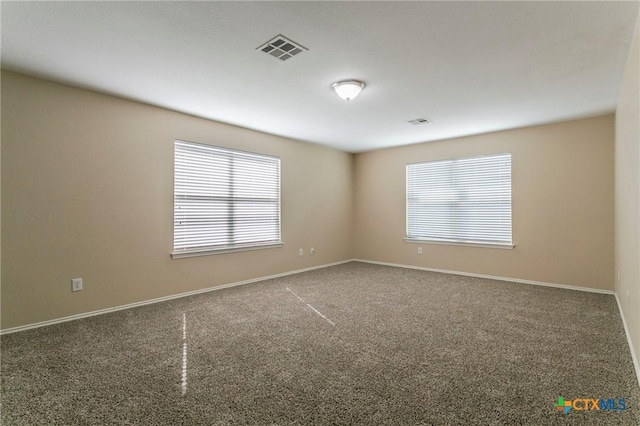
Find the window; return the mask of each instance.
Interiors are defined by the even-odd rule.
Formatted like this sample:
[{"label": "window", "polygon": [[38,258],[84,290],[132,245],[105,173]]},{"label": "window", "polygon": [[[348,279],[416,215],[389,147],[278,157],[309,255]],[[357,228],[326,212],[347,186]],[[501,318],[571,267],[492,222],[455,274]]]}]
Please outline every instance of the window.
[{"label": "window", "polygon": [[244,249],[266,248],[281,245],[280,206],[280,158],[176,140],[175,144],[174,199],[174,258]]},{"label": "window", "polygon": [[407,229],[406,242],[418,241],[499,246],[512,249],[511,186],[511,153],[478,157],[460,158],[407,165]]}]

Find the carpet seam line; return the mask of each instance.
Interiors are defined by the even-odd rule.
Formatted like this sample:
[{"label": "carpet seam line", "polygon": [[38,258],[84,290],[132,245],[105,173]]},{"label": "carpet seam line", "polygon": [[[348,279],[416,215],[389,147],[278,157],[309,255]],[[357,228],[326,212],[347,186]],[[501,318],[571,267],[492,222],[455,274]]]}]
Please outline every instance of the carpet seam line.
[{"label": "carpet seam line", "polygon": [[246,280],[228,283],[217,286],[155,298],[127,304],[114,306],[93,311],[61,317],[43,321],[9,328],[0,330],[0,336],[48,326],[77,320],[133,308],[153,304],[210,292],[234,287],[302,273],[325,268],[341,265],[355,261],[354,259],[349,259],[341,261],[275,274]]}]

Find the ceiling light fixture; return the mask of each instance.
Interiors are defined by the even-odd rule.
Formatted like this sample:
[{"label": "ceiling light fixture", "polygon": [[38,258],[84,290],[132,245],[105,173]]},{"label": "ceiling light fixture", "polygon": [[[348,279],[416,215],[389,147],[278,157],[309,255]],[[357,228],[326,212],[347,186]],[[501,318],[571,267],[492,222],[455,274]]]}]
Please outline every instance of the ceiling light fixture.
[{"label": "ceiling light fixture", "polygon": [[339,97],[347,101],[355,98],[362,90],[365,86],[365,83],[360,81],[354,80],[335,82],[332,86],[333,89]]}]

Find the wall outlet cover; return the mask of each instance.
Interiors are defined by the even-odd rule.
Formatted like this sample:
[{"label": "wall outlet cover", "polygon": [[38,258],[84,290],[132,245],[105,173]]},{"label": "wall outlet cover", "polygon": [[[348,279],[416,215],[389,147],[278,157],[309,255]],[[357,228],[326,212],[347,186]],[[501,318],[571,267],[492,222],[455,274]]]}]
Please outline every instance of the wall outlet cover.
[{"label": "wall outlet cover", "polygon": [[72,291],[74,292],[83,290],[83,279],[81,278],[75,278],[71,280],[72,282]]}]

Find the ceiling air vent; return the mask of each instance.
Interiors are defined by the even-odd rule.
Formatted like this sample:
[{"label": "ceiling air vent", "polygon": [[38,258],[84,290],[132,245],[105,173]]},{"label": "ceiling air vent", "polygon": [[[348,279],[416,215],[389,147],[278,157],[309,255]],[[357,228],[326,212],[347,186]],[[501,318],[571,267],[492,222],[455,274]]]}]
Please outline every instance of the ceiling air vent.
[{"label": "ceiling air vent", "polygon": [[419,125],[429,123],[432,121],[427,118],[423,117],[422,118],[412,119],[414,120],[410,120],[407,122],[413,125]]},{"label": "ceiling air vent", "polygon": [[279,60],[285,61],[299,54],[304,51],[308,51],[308,49],[301,45],[281,35],[279,35],[255,49],[260,50],[265,53],[270,55]]}]

